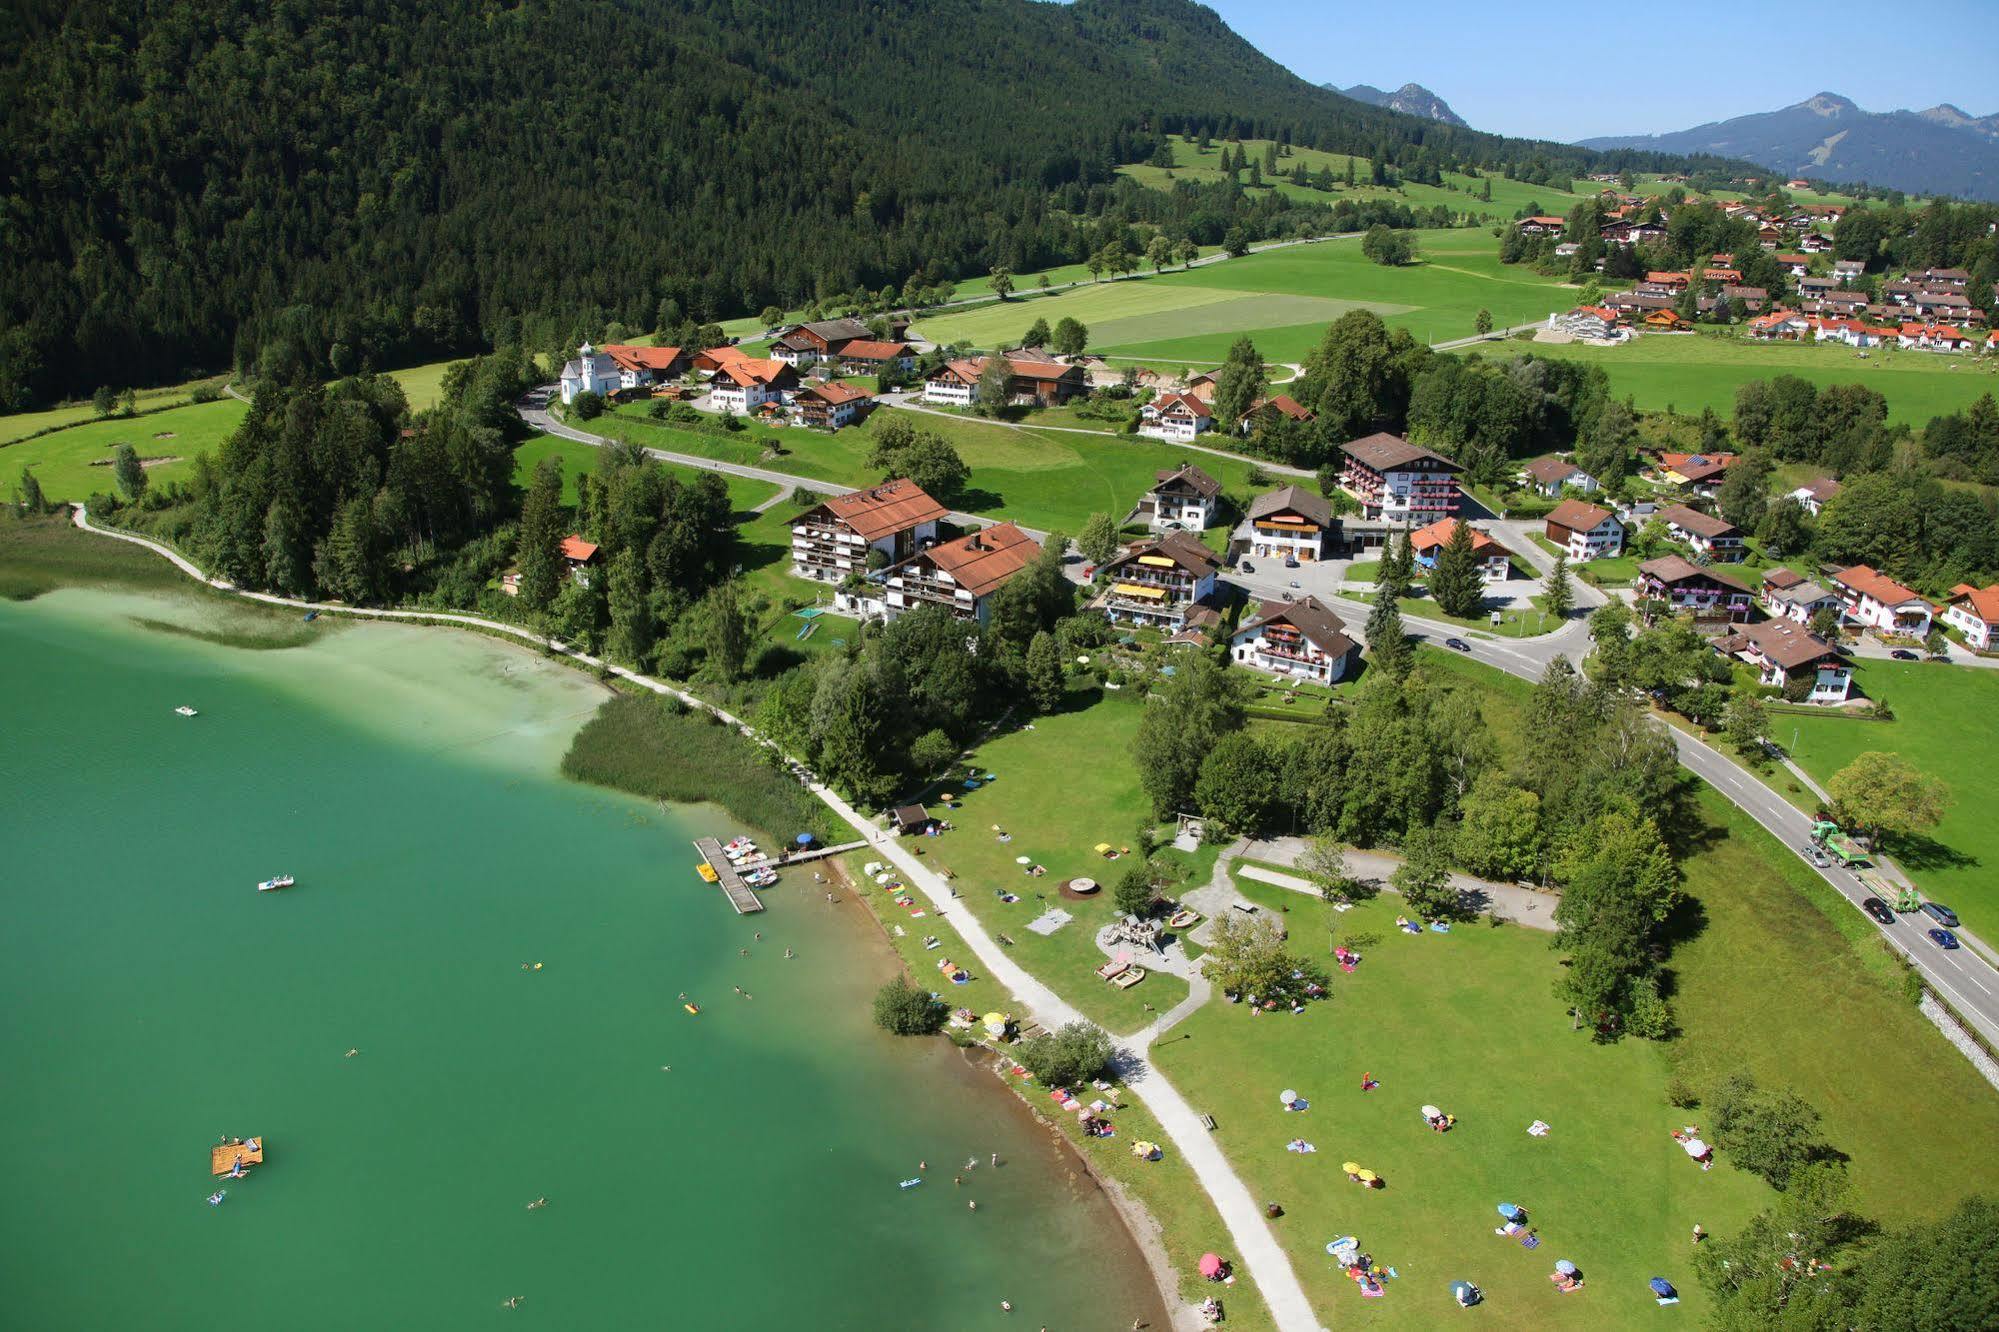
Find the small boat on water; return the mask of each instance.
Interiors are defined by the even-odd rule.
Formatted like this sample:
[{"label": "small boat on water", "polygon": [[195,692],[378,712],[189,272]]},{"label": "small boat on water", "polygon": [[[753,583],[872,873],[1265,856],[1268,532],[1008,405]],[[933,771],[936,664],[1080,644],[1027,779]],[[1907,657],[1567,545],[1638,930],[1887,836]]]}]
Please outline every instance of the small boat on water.
[{"label": "small boat on water", "polygon": [[198,715],[197,710],[190,706],[182,705],[175,708],[174,712],[179,715],[185,717],[193,717]]},{"label": "small boat on water", "polygon": [[687,1002],[683,1004],[684,1009],[691,1015],[698,1015],[700,1010],[697,1005],[691,1002]]},{"label": "small boat on water", "polygon": [[778,876],[775,869],[765,866],[753,870],[742,876],[752,888],[761,888],[770,886],[776,883]]},{"label": "small boat on water", "polygon": [[289,874],[284,874],[259,882],[256,891],[265,892],[284,889],[293,886],[295,882],[295,877]]},{"label": "small boat on water", "polygon": [[912,1178],[900,1182],[899,1187],[903,1189],[911,1188],[919,1185],[924,1181],[920,1178]]}]

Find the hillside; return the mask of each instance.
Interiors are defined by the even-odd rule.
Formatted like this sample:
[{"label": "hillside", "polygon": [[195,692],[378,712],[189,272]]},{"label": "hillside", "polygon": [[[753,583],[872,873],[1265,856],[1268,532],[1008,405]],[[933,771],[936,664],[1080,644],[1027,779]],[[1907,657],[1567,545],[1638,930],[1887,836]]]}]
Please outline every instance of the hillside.
[{"label": "hillside", "polygon": [[1343,89],[1329,83],[1322,86],[1350,99],[1459,127],[1469,127],[1439,95],[1411,81],[1391,93],[1367,84],[1357,84]]},{"label": "hillside", "polygon": [[1999,200],[1999,117],[1974,118],[1947,103],[1923,112],[1869,113],[1838,94],[1822,93],[1789,107],[1658,135],[1595,138],[1583,141],[1583,146],[1603,150],[1634,149],[1667,153],[1707,153],[1742,158],[1782,173],[1838,182],[1858,182],[1920,194],[1946,194],[1978,200]]},{"label": "hillside", "polygon": [[1275,138],[1397,162],[1519,164],[1568,173],[1601,160],[1582,149],[1480,135],[1343,99],[1295,78],[1190,0],[824,0],[808,22],[771,0],[524,0],[508,6],[453,0],[418,7],[360,0],[325,10],[233,0],[34,0],[0,53],[0,408],[239,365],[321,372],[434,359],[512,338],[537,351],[559,351],[616,320],[636,330],[658,327],[660,311],[702,321],[889,286],[1075,261],[1103,243],[1095,218],[1148,222],[1211,245],[1235,222],[1257,235],[1286,231],[1289,204],[1213,188],[1164,193],[1115,180],[1114,164],[1144,160],[1171,131]]}]

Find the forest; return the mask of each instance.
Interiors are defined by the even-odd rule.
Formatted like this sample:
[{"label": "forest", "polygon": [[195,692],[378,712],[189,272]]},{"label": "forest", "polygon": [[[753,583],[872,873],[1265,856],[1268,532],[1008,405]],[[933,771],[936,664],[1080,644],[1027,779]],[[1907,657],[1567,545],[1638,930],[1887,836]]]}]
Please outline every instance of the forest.
[{"label": "forest", "polygon": [[337,376],[511,343],[541,349],[611,320],[648,328],[667,299],[700,322],[840,292],[962,277],[1001,264],[1019,272],[1084,257],[1099,219],[1147,222],[1213,244],[1236,222],[1262,237],[1311,205],[1273,205],[1227,189],[1163,194],[1115,182],[1115,164],[1147,160],[1170,132],[1271,137],[1426,171],[1462,163],[1534,176],[1676,164],[1484,135],[1367,106],[1308,85],[1239,39],[1208,9],[1180,0],[1084,0],[1066,7],[1019,0],[827,0],[806,25],[790,7],[715,0],[430,5],[168,0],[18,5],[0,89],[0,409],[231,367],[254,373],[297,363]]}]

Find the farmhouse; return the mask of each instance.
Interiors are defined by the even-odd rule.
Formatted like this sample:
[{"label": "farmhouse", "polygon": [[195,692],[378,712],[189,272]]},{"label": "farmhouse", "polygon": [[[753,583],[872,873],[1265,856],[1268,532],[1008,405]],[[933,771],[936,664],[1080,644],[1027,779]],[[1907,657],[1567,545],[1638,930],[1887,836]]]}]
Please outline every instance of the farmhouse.
[{"label": "farmhouse", "polygon": [[811,385],[796,391],[792,400],[804,424],[814,428],[837,429],[858,420],[874,403],[873,396],[860,389],[834,380],[823,384]]},{"label": "farmhouse", "polygon": [[1952,588],[1943,612],[1945,621],[1960,632],[1968,644],[1978,651],[1990,651],[1995,632],[1999,632],[1999,582],[1980,589],[1961,583]]},{"label": "farmhouse", "polygon": [[1284,419],[1306,424],[1315,419],[1315,413],[1304,407],[1288,395],[1278,394],[1258,399],[1237,425],[1238,433],[1249,434],[1262,427]]},{"label": "farmhouse", "polygon": [[1264,605],[1230,637],[1231,658],[1239,664],[1274,675],[1329,685],[1342,680],[1359,651],[1339,617],[1315,597],[1308,596],[1294,602]]},{"label": "farmhouse", "polygon": [[1194,535],[1176,531],[1137,542],[1098,571],[1106,586],[1096,603],[1112,620],[1160,626],[1171,632],[1183,628],[1197,607],[1209,605],[1216,589],[1219,561]]},{"label": "farmhouse", "polygon": [[1141,422],[1138,433],[1157,438],[1176,441],[1189,441],[1214,423],[1209,403],[1188,392],[1167,392],[1141,407]]},{"label": "farmhouse", "polygon": [[1572,487],[1587,494],[1594,493],[1600,488],[1597,480],[1570,461],[1550,457],[1533,460],[1523,470],[1522,475],[1529,488],[1538,494],[1549,497],[1558,496],[1565,487]]},{"label": "farmhouse", "polygon": [[1676,611],[1689,611],[1699,618],[1746,619],[1751,612],[1753,595],[1749,588],[1728,574],[1697,566],[1679,555],[1667,555],[1640,564],[1635,585],[1640,599],[1664,600]]},{"label": "farmhouse", "polygon": [[1693,551],[1715,561],[1735,562],[1744,558],[1744,536],[1740,529],[1720,518],[1697,511],[1683,505],[1671,505],[1660,509],[1658,517],[1667,524],[1670,538],[1687,544]]},{"label": "farmhouse", "polygon": [[700,374],[712,375],[725,365],[750,359],[738,346],[725,345],[696,352],[691,359],[693,369]]},{"label": "farmhouse", "polygon": [[1738,460],[1739,455],[1725,453],[1691,454],[1664,452],[1659,455],[1659,479],[1699,494],[1710,496],[1718,489],[1726,469]]},{"label": "farmhouse", "polygon": [[[1007,403],[1040,406],[1057,405],[1088,390],[1088,377],[1080,365],[1069,365],[1019,352],[1004,353],[1008,372]],[[978,396],[980,379],[990,358],[976,357],[949,361],[926,376],[924,395],[926,401],[969,407]]]},{"label": "farmhouse", "polygon": [[1144,521],[1154,532],[1183,528],[1198,533],[1214,522],[1222,484],[1193,463],[1186,463],[1177,468],[1157,471],[1154,487],[1141,498],[1126,521]]},{"label": "farmhouse", "polygon": [[1236,535],[1247,553],[1259,558],[1273,558],[1308,563],[1322,559],[1328,544],[1335,544],[1339,524],[1326,498],[1296,485],[1288,485],[1259,496],[1251,503],[1245,523]]},{"label": "farmhouse", "polygon": [[1743,624],[1714,640],[1716,650],[1756,668],[1761,684],[1784,689],[1787,698],[1797,701],[1827,704],[1844,703],[1850,695],[1853,669],[1829,642],[1789,619],[1779,619],[1757,624]]},{"label": "farmhouse", "polygon": [[977,530],[956,539],[929,546],[888,572],[884,597],[886,617],[892,619],[904,611],[923,604],[939,605],[960,619],[985,624],[989,616],[991,595],[1034,560],[1042,547],[1011,521]]},{"label": "farmhouse", "polygon": [[620,368],[623,387],[629,389],[665,382],[682,377],[691,369],[691,357],[678,347],[649,347],[616,344],[604,346],[603,352],[612,357]]},{"label": "farmhouse", "polygon": [[923,543],[935,539],[938,521],[947,515],[945,508],[909,479],[894,479],[872,488],[831,497],[800,514],[792,522],[792,572],[797,576],[837,584],[850,575],[868,570],[870,552],[879,552],[888,565],[906,561]]},{"label": "farmhouse", "polygon": [[721,366],[709,383],[709,403],[713,410],[746,414],[766,404],[783,404],[799,383],[797,373],[791,366],[776,360],[743,358]]},{"label": "farmhouse", "polygon": [[1793,499],[1812,516],[1817,518],[1824,505],[1841,490],[1839,482],[1829,477],[1823,477],[1789,491],[1789,498]]},{"label": "farmhouse", "polygon": [[1583,563],[1599,557],[1615,556],[1622,551],[1625,531],[1622,521],[1609,510],[1581,500],[1565,500],[1547,515],[1545,536],[1564,550],[1571,563]]},{"label": "farmhouse", "polygon": [[1401,524],[1430,521],[1457,514],[1462,496],[1454,476],[1463,470],[1455,462],[1393,434],[1377,433],[1348,443],[1341,448],[1345,458],[1340,485],[1357,499],[1363,517]]},{"label": "farmhouse", "polygon": [[1933,607],[1914,592],[1866,565],[1856,565],[1835,574],[1834,589],[1840,599],[1845,618],[1877,632],[1921,638],[1928,634],[1932,623]]},{"label": "farmhouse", "polygon": [[1553,234],[1558,235],[1565,231],[1566,221],[1563,217],[1549,216],[1533,216],[1520,219],[1516,225],[1520,234],[1537,236]]},{"label": "farmhouse", "polygon": [[[1473,560],[1485,582],[1504,582],[1509,576],[1511,551],[1477,527],[1471,527]],[[1454,534],[1459,518],[1444,518],[1411,533],[1409,540],[1415,562],[1426,569],[1434,568],[1438,558]]]},{"label": "farmhouse", "polygon": [[820,359],[828,359],[842,355],[849,344],[871,338],[870,330],[860,321],[848,317],[790,326],[781,333],[773,350],[782,347],[790,352],[790,357],[778,357],[795,366],[807,366]]},{"label": "farmhouse", "polygon": [[848,371],[870,373],[908,373],[914,369],[916,358],[914,348],[905,342],[859,339],[846,344],[837,357]]}]

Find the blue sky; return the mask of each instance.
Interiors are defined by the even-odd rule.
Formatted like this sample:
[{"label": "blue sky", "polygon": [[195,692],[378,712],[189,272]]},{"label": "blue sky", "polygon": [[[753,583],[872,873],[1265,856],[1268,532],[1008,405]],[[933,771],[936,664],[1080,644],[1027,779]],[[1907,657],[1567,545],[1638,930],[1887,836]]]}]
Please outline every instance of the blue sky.
[{"label": "blue sky", "polygon": [[1999,0],[1791,0],[1675,0],[1667,4],[1520,5],[1491,0],[1372,0],[1204,0],[1247,40],[1313,83],[1370,84],[1391,90],[1411,81],[1431,89],[1477,129],[1565,141],[1601,135],[1664,132],[1789,105],[1823,90],[1843,94],[1868,111],[1919,110],[1947,101],[1976,116],[1999,111]]}]

